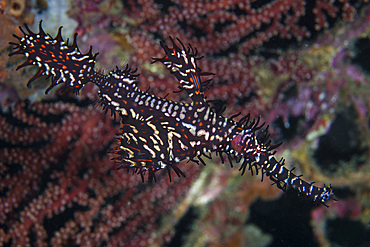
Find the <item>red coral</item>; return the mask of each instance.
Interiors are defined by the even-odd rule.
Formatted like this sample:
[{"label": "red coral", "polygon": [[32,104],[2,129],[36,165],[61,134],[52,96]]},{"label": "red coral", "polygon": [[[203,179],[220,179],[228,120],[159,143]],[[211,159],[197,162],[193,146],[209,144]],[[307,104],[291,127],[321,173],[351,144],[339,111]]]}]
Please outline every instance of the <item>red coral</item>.
[{"label": "red coral", "polygon": [[[0,113],[0,166],[1,172],[0,193],[0,235],[1,243],[24,246],[28,244],[41,246],[47,243],[55,245],[68,245],[97,246],[107,242],[114,246],[126,244],[130,246],[138,245],[144,238],[148,241],[145,245],[156,242],[160,245],[170,240],[174,229],[162,230],[158,236],[153,236],[152,232],[159,228],[161,221],[180,200],[198,172],[196,167],[188,165],[184,168],[188,176],[170,183],[166,174],[157,178],[158,182],[154,184],[142,184],[140,176],[136,176],[112,169],[112,161],[105,153],[112,143],[118,127],[112,120],[96,109],[91,104],[52,102],[53,103],[18,104],[8,113]],[[127,234],[133,232],[137,235]]]}]

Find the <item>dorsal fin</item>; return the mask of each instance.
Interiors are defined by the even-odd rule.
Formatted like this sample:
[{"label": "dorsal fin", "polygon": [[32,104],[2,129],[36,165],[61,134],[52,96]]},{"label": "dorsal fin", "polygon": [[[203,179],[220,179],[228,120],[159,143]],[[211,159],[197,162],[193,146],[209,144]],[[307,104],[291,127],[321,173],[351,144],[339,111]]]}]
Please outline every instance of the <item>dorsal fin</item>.
[{"label": "dorsal fin", "polygon": [[61,34],[61,26],[58,30],[58,33],[54,39],[43,31],[41,20],[39,26],[39,33],[32,32],[26,24],[25,27],[26,31],[19,27],[25,36],[21,38],[15,35],[13,36],[18,39],[19,43],[10,42],[16,50],[9,54],[9,56],[20,54],[24,55],[28,58],[24,63],[17,67],[17,69],[30,65],[36,65],[40,68],[35,75],[30,79],[27,85],[29,86],[32,81],[42,76],[52,76],[52,83],[46,91],[47,94],[53,87],[59,84],[63,84],[67,87],[72,87],[77,91],[83,87],[89,81],[95,72],[94,70],[95,60],[98,53],[93,55],[91,47],[89,51],[85,54],[82,54],[77,46],[77,34],[74,35],[74,39],[72,45],[68,46],[68,42],[64,41]]},{"label": "dorsal fin", "polygon": [[201,57],[197,57],[197,53],[198,53],[196,48],[193,49],[190,43],[187,49],[182,42],[178,38],[177,40],[181,45],[181,49],[172,38],[173,37],[169,37],[172,43],[173,47],[169,48],[165,43],[161,42],[161,45],[165,52],[165,56],[161,58],[153,58],[153,62],[159,61],[163,63],[170,71],[170,72],[176,76],[180,83],[180,88],[186,91],[194,102],[203,102],[205,101],[202,82],[200,77],[204,75],[212,75],[212,73],[201,73],[200,69],[197,65],[197,60],[201,59]]}]

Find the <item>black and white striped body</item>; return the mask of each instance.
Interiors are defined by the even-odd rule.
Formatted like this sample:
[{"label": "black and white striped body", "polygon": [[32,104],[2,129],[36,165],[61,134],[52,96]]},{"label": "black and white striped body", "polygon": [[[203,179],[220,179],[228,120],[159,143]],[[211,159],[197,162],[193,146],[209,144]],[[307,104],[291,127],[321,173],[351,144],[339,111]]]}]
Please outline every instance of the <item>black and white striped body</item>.
[{"label": "black and white striped body", "polygon": [[268,128],[261,130],[263,124],[258,126],[259,120],[250,120],[248,115],[237,122],[215,113],[204,97],[203,86],[207,85],[210,80],[202,82],[201,77],[212,75],[212,73],[202,73],[197,66],[197,51],[190,46],[186,49],[182,43],[180,48],[171,37],[173,48],[161,43],[166,55],[162,58],[155,58],[154,62],[162,62],[179,81],[181,90],[186,91],[191,99],[191,103],[176,102],[141,91],[137,86],[138,75],[127,67],[123,70],[117,69],[105,75],[94,70],[95,59],[97,54],[93,55],[91,50],[85,54],[81,54],[76,44],[76,35],[71,47],[61,38],[60,29],[55,39],[43,32],[40,22],[40,33],[32,33],[26,25],[27,33],[21,29],[25,36],[21,38],[16,36],[20,43],[11,43],[17,50],[9,55],[24,54],[28,60],[17,68],[29,65],[35,65],[40,68],[31,81],[43,75],[52,76],[52,82],[47,91],[60,83],[79,91],[86,83],[91,82],[99,87],[98,95],[103,106],[121,117],[121,131],[118,137],[118,144],[111,152],[116,155],[114,159],[123,167],[138,173],[143,177],[147,171],[150,180],[155,179],[155,172],[164,168],[170,173],[170,168],[174,170],[177,175],[184,175],[177,166],[180,161],[185,159],[205,164],[201,157],[215,151],[218,155],[226,154],[230,161],[234,159],[241,164],[242,175],[247,167],[251,170],[260,170],[282,189],[292,188],[314,201],[324,203],[333,196],[331,186],[320,188],[306,182],[284,167],[284,160],[277,161],[274,155],[276,146],[271,146],[268,137]]}]

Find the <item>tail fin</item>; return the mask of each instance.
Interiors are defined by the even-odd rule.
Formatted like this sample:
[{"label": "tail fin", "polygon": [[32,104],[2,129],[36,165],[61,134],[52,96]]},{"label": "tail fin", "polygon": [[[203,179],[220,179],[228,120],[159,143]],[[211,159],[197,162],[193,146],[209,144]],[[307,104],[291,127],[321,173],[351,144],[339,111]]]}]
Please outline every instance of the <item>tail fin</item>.
[{"label": "tail fin", "polygon": [[68,46],[68,38],[66,43],[61,36],[61,26],[55,38],[53,38],[42,29],[42,21],[39,22],[39,33],[32,32],[26,24],[25,27],[26,31],[19,27],[24,35],[24,37],[13,36],[19,40],[19,43],[10,42],[9,44],[14,45],[13,49],[18,49],[9,54],[9,56],[20,54],[24,55],[28,58],[24,63],[17,67],[17,70],[28,65],[36,65],[40,68],[35,75],[28,82],[27,86],[29,86],[32,81],[42,76],[52,76],[52,83],[46,91],[45,93],[47,93],[54,87],[59,84],[63,84],[67,87],[72,87],[77,91],[83,87],[90,79],[95,74],[94,70],[95,60],[98,53],[92,55],[92,48],[85,54],[81,54],[76,42],[77,34],[75,34],[72,45]]}]

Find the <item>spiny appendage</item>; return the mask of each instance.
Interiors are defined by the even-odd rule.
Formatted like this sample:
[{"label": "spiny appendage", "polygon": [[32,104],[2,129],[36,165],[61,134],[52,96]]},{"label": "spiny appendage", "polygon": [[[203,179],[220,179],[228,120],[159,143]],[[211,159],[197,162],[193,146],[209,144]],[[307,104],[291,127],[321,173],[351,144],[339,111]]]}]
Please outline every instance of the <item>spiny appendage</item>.
[{"label": "spiny appendage", "polygon": [[[171,182],[171,169],[175,172],[177,176],[186,176],[178,167],[176,162],[165,158],[167,147],[164,143],[160,143],[160,140],[156,136],[153,126],[157,126],[156,129],[160,128],[159,122],[153,119],[148,121],[136,121],[125,116],[122,120],[121,131],[118,137],[118,145],[109,152],[117,155],[112,159],[119,165],[119,169],[125,168],[127,170],[141,175],[143,182],[144,180],[144,175],[148,172],[148,181],[151,182],[156,180],[155,173],[160,170],[166,169],[167,171]],[[163,133],[164,129],[159,132]]]},{"label": "spiny appendage", "polygon": [[289,188],[295,189],[302,195],[315,202],[321,203],[325,205],[326,201],[334,197],[334,194],[331,186],[322,188],[314,186],[313,183],[309,183],[299,178],[303,175],[296,176],[292,171],[295,169],[289,170],[284,166],[285,162],[285,159],[276,160],[275,155],[276,151],[273,151],[282,144],[272,145],[269,139],[268,126],[262,130],[263,124],[259,125],[259,117],[256,122],[254,118],[250,123],[248,114],[247,118],[243,118],[242,121],[249,123],[241,128],[244,130],[233,135],[230,145],[232,148],[237,161],[241,163],[240,171],[242,171],[242,176],[248,166],[253,176],[253,167],[257,174],[260,168],[262,172],[262,180],[264,175],[268,176],[277,186],[279,188],[285,191]]},{"label": "spiny appendage", "polygon": [[[149,160],[145,157],[141,158],[137,152],[141,151],[137,150],[130,146],[117,146],[109,151],[109,152],[118,156],[112,158],[118,165],[117,170],[124,169],[128,172],[132,172],[134,174],[138,174],[141,176],[143,183],[145,180],[145,175],[148,174],[148,182],[155,182],[156,178],[155,173],[160,170],[164,168],[166,169],[169,177],[170,182],[172,182],[171,170],[173,170],[178,177],[186,177],[185,175],[177,165],[176,163],[167,164],[163,167],[158,166],[153,160]],[[133,160],[131,156],[132,154],[137,156],[137,161]],[[142,165],[144,161],[145,166]]]},{"label": "spiny appendage", "polygon": [[166,44],[162,42],[160,43],[166,54],[163,58],[153,58],[153,63],[159,61],[163,63],[175,77],[179,80],[180,84],[178,93],[185,90],[193,101],[204,101],[203,88],[208,86],[211,80],[201,81],[200,77],[204,76],[215,75],[212,73],[204,72],[202,73],[200,68],[197,65],[197,61],[203,57],[198,57],[197,48],[193,49],[190,43],[186,49],[184,45],[178,38],[177,40],[181,45],[181,49],[172,38],[173,37],[169,37],[172,43],[173,47],[169,48]]},{"label": "spiny appendage", "polygon": [[28,65],[35,65],[39,67],[37,73],[28,81],[27,86],[37,78],[45,75],[52,78],[51,84],[45,93],[47,93],[55,86],[59,84],[63,84],[67,87],[72,87],[77,91],[83,87],[88,82],[94,74],[94,66],[96,57],[98,53],[92,55],[92,46],[86,54],[81,54],[76,42],[77,32],[74,36],[73,43],[68,46],[68,38],[66,42],[62,39],[61,31],[62,27],[59,28],[56,37],[52,38],[50,35],[45,33],[42,27],[42,23],[40,20],[39,27],[39,33],[32,32],[26,24],[24,26],[26,31],[21,27],[19,27],[24,36],[24,37],[13,36],[19,40],[19,43],[10,42],[14,50],[9,56],[18,55],[18,54],[26,56],[27,59],[24,63],[17,67],[17,70]]}]

